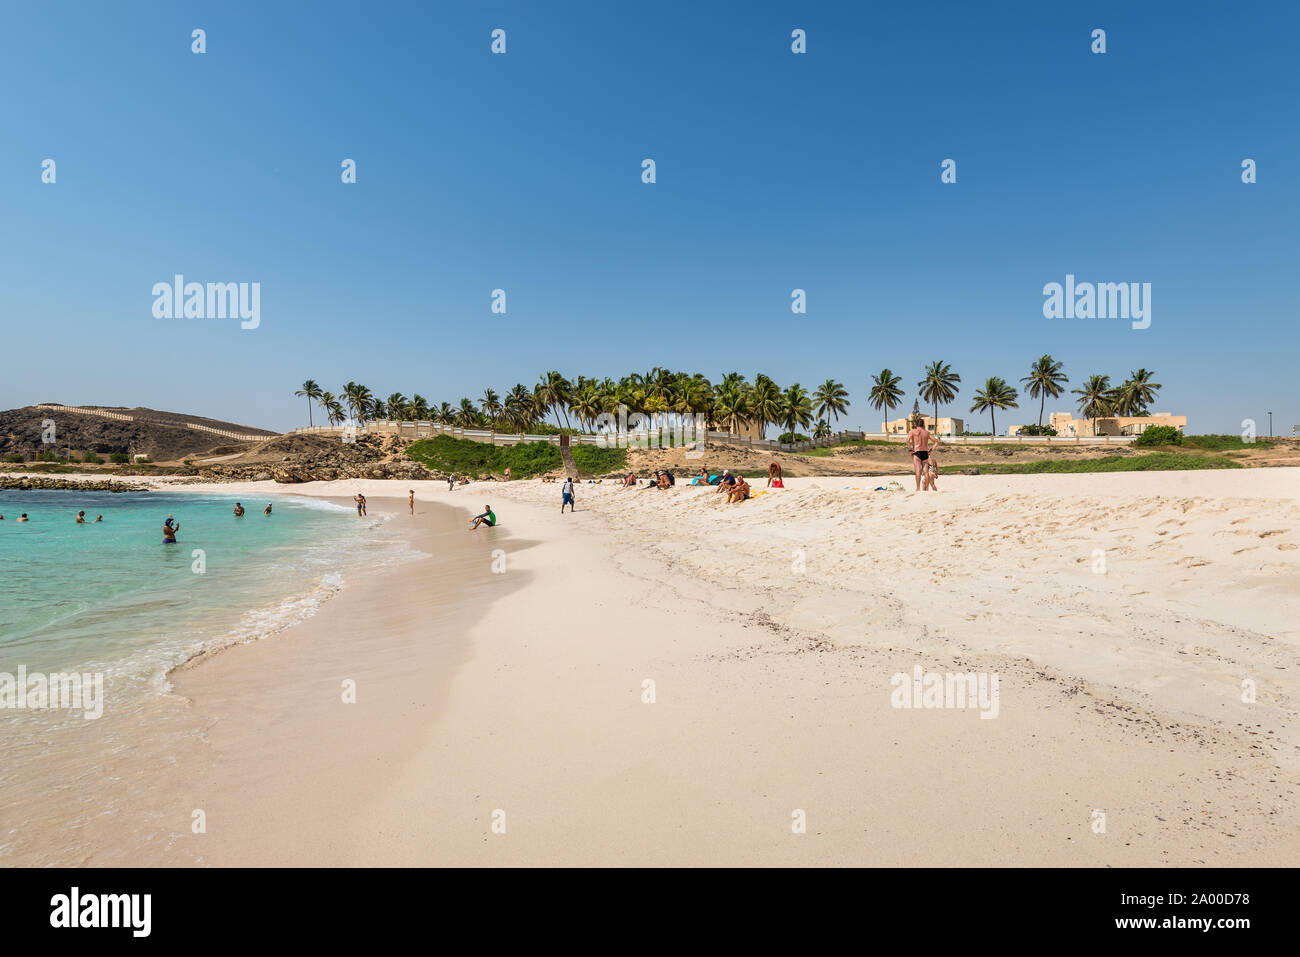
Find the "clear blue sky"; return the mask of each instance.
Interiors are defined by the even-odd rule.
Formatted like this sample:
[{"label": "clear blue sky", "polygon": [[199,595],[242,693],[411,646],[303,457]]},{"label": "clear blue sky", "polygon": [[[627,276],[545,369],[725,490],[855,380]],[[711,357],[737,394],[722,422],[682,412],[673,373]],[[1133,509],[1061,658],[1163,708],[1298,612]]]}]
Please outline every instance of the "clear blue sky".
[{"label": "clear blue sky", "polygon": [[[1052,352],[1073,379],[1148,367],[1165,387],[1154,409],[1189,415],[1189,430],[1235,432],[1247,416],[1283,432],[1300,422],[1296,364],[1300,335],[1300,3],[534,3],[7,3],[0,14],[0,338],[5,356],[0,409],[42,401],[153,406],[281,429],[306,423],[305,405],[291,394],[309,376],[335,392],[348,379],[441,402],[535,382],[544,369],[611,378],[660,365],[719,376],[732,369],[811,387],[832,376],[851,390],[850,428],[878,424],[864,402],[869,375],[886,365],[903,375],[909,408],[923,363],[941,357],[964,377],[954,412],[985,428],[988,417],[967,413],[972,390],[990,374],[1017,381],[1037,355]],[[151,287],[180,271],[190,280],[262,283],[261,328],[242,331],[236,321],[154,319]],[[1044,319],[1042,287],[1070,273],[1080,280],[1152,283],[1153,324],[1141,332],[1118,320]],[[790,291],[807,289],[808,315],[790,313]],[[942,159],[958,161],[958,184],[940,184]],[[507,291],[508,315],[490,313],[491,289]],[[808,31],[808,54],[789,52],[794,27]],[[340,183],[342,159],[358,161],[358,184]],[[490,54],[490,31],[507,30],[507,54]],[[1258,162],[1258,184],[1240,183],[1244,157]],[[1090,53],[1092,29],[1107,30],[1107,54]],[[193,28],[207,30],[207,54],[190,53]],[[998,424],[1037,418],[1028,400]],[[658,183],[640,182],[644,157],[657,160]],[[57,161],[57,184],[41,184],[41,161]]]}]

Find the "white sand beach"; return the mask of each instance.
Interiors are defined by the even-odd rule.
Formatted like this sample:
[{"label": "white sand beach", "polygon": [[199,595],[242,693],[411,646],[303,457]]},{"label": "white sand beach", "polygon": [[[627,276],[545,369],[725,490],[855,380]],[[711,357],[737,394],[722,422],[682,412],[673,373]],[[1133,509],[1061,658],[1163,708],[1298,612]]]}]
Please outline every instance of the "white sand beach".
[{"label": "white sand beach", "polygon": [[[621,490],[607,483],[577,487],[578,512],[560,516],[558,484],[416,483],[417,516],[407,516],[406,483],[363,481],[284,486],[267,483],[187,487],[260,498],[279,493],[348,497],[360,490],[430,557],[395,571],[351,576],[311,620],[172,674],[178,698],[205,734],[189,753],[158,770],[148,833],[123,820],[104,827],[85,863],[380,865],[1258,865],[1294,863],[1300,851],[1297,811],[1300,504],[1293,470],[1254,470],[1022,476],[944,476],[939,494],[870,492],[883,479],[800,479],[749,502],[726,506],[712,489]],[[969,708],[896,708],[891,703],[891,676],[923,671],[998,675],[997,717]],[[462,520],[491,503],[501,525],[470,534]],[[207,832],[190,833],[193,808],[205,809]],[[356,681],[357,704],[341,703],[343,680]],[[1254,703],[1243,703],[1243,680],[1257,688]]]},{"label": "white sand beach", "polygon": [[[1297,642],[1300,638],[1300,506],[1291,469],[1063,476],[944,476],[940,494],[870,492],[882,480],[806,479],[732,507],[711,489],[621,490],[609,484],[577,486],[577,514],[559,515],[559,484],[480,482],[449,493],[443,481],[416,484],[417,516],[393,481],[187,486],[260,498],[278,493],[370,498],[370,509],[431,556],[395,570],[357,573],[309,621],[173,673],[173,708],[200,729],[191,747],[160,762],[109,754],[104,774],[145,776],[150,805],[89,827],[86,864],[269,865],[1283,865],[1297,858]],[[891,677],[922,670],[998,675],[997,711],[893,707]],[[491,503],[499,528],[469,533],[463,519]],[[356,703],[342,703],[342,681],[355,680]],[[205,832],[190,831],[193,810],[205,811]],[[1255,702],[1243,702],[1243,680],[1256,684]]]}]

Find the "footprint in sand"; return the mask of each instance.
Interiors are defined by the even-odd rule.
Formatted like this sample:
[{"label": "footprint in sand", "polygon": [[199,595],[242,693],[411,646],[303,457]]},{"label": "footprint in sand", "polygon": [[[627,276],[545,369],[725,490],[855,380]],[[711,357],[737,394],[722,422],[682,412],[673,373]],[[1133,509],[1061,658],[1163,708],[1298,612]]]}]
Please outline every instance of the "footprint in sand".
[{"label": "footprint in sand", "polygon": [[1276,547],[1280,550],[1285,551],[1289,551],[1294,550],[1300,547],[1295,544],[1287,543],[1281,543]]},{"label": "footprint in sand", "polygon": [[1284,533],[1284,530],[1267,530],[1269,531],[1260,532],[1259,535],[1260,538],[1264,538]]}]

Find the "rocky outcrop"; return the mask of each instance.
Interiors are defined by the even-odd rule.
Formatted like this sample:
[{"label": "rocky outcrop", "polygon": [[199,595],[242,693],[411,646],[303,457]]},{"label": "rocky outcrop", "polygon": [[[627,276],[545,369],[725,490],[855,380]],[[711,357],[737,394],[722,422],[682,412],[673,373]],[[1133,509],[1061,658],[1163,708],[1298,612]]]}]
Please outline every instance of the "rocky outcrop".
[{"label": "rocky outcrop", "polygon": [[426,480],[442,477],[403,455],[404,443],[384,436],[361,436],[351,443],[314,436],[287,436],[264,445],[253,461],[218,463],[199,466],[197,472],[200,479],[211,481],[274,481],[282,484],[353,479]]},{"label": "rocky outcrop", "polygon": [[31,476],[0,475],[0,489],[23,490],[44,490],[53,489],[89,491],[129,492],[150,491],[151,487],[143,484],[110,480],[79,480]]}]

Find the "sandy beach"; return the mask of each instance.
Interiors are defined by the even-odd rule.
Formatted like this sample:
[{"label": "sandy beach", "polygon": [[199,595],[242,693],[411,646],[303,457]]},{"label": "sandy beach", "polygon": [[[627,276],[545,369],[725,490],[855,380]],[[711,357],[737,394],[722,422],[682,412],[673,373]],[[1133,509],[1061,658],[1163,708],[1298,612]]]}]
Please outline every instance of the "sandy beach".
[{"label": "sandy beach", "polygon": [[[1294,863],[1300,754],[1295,716],[1300,608],[1300,509],[1290,469],[1058,476],[945,476],[939,494],[873,492],[880,479],[808,478],[731,507],[710,489],[621,490],[609,484],[578,486],[578,512],[560,516],[558,484],[416,483],[417,515],[407,515],[406,483],[359,481],[290,486],[261,483],[187,487],[259,499],[281,493],[347,498],[358,491],[424,554],[403,568],[353,574],[314,617],[264,641],[238,646],[172,674],[171,712],[198,729],[186,754],[111,757],[144,777],[149,805],[93,830],[82,863],[377,865],[1258,865]],[[973,707],[894,707],[892,677],[922,672],[997,675],[996,717]],[[490,502],[501,524],[469,534],[463,520]],[[192,833],[193,810],[203,809],[207,830]],[[54,819],[44,847],[61,846]]]}]

